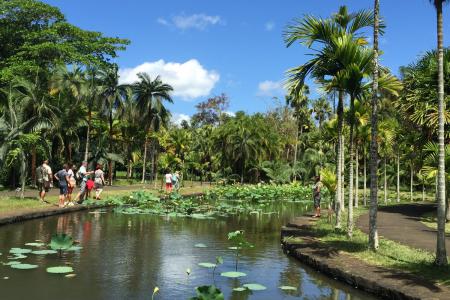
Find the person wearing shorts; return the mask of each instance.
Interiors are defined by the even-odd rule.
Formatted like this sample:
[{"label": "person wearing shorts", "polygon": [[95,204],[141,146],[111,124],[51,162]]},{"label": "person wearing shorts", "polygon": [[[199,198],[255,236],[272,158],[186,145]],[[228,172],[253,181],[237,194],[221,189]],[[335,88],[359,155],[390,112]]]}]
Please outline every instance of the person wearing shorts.
[{"label": "person wearing shorts", "polygon": [[52,185],[52,177],[53,179],[52,171],[49,165],[47,164],[49,163],[47,159],[43,161],[42,165],[37,168],[36,170],[37,188],[38,186],[39,196],[41,202],[46,202],[45,199],[46,193],[48,193]]},{"label": "person wearing shorts", "polygon": [[68,171],[68,165],[64,164],[62,169],[55,174],[54,176],[57,181],[58,181],[59,185],[60,192],[59,195],[59,208],[63,207],[67,204],[66,199],[67,201],[68,186],[69,178],[67,171]]},{"label": "person wearing shorts", "polygon": [[70,164],[69,167],[68,171],[67,171],[69,179],[68,186],[67,201],[69,206],[73,206],[74,204],[72,201],[72,197],[73,191],[76,186],[76,181],[74,169],[75,171],[76,167],[75,166]]},{"label": "person wearing shorts", "polygon": [[169,173],[165,174],[166,191],[166,192],[170,193],[172,190],[172,174],[168,172]]},{"label": "person wearing shorts", "polygon": [[321,193],[321,189],[323,185],[321,181],[320,176],[316,176],[315,183],[313,187],[313,197],[315,213],[313,217],[318,218],[321,216],[320,211]]},{"label": "person wearing shorts", "polygon": [[83,161],[78,172],[77,173],[81,181],[80,186],[80,190],[76,197],[75,201],[79,204],[83,204],[82,203],[85,199],[87,191],[86,184],[88,179],[88,175],[92,174],[92,172],[88,172],[87,169],[87,162]]},{"label": "person wearing shorts", "polygon": [[94,177],[95,191],[96,193],[95,198],[96,200],[100,200],[100,196],[103,190],[104,184],[105,186],[104,173],[102,169],[102,165],[97,163],[96,170],[94,173]]}]

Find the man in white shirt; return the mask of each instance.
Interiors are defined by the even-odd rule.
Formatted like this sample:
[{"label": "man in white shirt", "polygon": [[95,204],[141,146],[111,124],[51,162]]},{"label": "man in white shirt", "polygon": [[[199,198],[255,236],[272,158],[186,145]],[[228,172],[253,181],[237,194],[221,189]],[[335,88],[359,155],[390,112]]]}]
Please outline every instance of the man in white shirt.
[{"label": "man in white shirt", "polygon": [[39,193],[40,200],[43,202],[47,202],[45,200],[46,193],[49,192],[50,187],[52,187],[53,176],[51,168],[48,164],[49,163],[47,159],[43,161],[42,165],[37,168],[36,171],[36,176],[38,185]]},{"label": "man in white shirt", "polygon": [[81,166],[77,173],[81,181],[80,186],[80,190],[75,199],[75,200],[79,205],[83,202],[86,195],[87,190],[86,187],[86,183],[88,179],[88,175],[92,174],[94,172],[90,171],[87,171],[87,162],[83,161]]}]

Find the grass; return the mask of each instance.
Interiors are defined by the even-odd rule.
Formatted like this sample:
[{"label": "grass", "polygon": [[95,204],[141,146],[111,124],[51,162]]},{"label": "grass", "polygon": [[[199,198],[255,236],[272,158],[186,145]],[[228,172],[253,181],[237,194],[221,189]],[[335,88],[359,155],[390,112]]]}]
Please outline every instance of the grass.
[{"label": "grass", "polygon": [[[447,285],[450,285],[450,267],[437,267],[433,264],[435,256],[429,252],[412,248],[390,240],[380,238],[379,249],[375,252],[368,249],[368,235],[355,228],[352,239],[347,238],[345,230],[336,230],[333,224],[329,224],[325,217],[316,222],[312,229],[323,243],[336,249],[345,252],[370,264],[407,271],[423,277],[434,282]],[[366,212],[367,208],[358,208],[354,210],[356,220],[357,216]],[[348,217],[343,213],[342,223],[344,229]]]},{"label": "grass", "polygon": [[[36,190],[32,190],[36,195],[35,197],[25,197],[23,200],[17,197],[7,196],[0,196],[0,214],[6,214],[14,212],[14,213],[27,212],[44,208],[48,208],[52,205],[57,205],[58,201],[58,196],[53,194],[47,196],[46,199],[51,204],[44,204],[39,201],[38,202]],[[111,190],[105,187],[102,197],[103,199],[109,196],[125,196],[130,194],[131,192],[141,190],[147,190],[157,195],[165,193],[158,188],[155,189],[152,184],[151,186],[147,185],[144,189],[142,185],[137,185],[128,186],[127,189],[120,190],[120,189]],[[206,185],[201,186],[196,184],[196,185],[184,187],[180,189],[180,194],[187,194],[203,192],[210,187]],[[78,190],[77,188],[74,192],[74,198]],[[91,197],[96,194],[93,190]]]},{"label": "grass", "polygon": [[[421,223],[430,228],[438,230],[437,229],[437,220],[436,213],[434,210],[433,212],[429,212],[422,215],[421,218]],[[445,227],[445,232],[450,234],[450,227],[448,226]]]}]

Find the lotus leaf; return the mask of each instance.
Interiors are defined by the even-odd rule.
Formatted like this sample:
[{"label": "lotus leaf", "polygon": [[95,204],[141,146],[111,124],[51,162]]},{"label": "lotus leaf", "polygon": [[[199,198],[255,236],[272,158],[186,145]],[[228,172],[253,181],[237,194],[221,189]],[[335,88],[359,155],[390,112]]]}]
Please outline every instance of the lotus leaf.
[{"label": "lotus leaf", "polygon": [[76,277],[76,274],[72,273],[73,274],[68,274],[64,276],[67,278],[72,278]]},{"label": "lotus leaf", "polygon": [[244,287],[250,289],[248,290],[256,291],[264,290],[268,289],[264,286],[260,284],[252,283],[248,284],[245,284],[243,285]]},{"label": "lotus leaf", "polygon": [[224,296],[222,292],[217,288],[213,285],[209,285],[211,286],[201,286],[196,288],[196,290],[197,296],[190,299],[193,300],[224,300]]},{"label": "lotus leaf", "polygon": [[39,255],[56,254],[58,252],[55,250],[37,250],[30,253],[34,254]]},{"label": "lotus leaf", "polygon": [[296,287],[290,286],[280,286],[279,288],[282,290],[289,290],[296,291],[297,289]]},{"label": "lotus leaf", "polygon": [[240,287],[236,287],[238,288],[234,288],[233,291],[240,292],[248,290],[246,289],[248,288]]},{"label": "lotus leaf", "polygon": [[199,263],[198,265],[202,267],[209,268],[215,268],[216,266],[216,264],[212,263],[205,262],[203,263]]},{"label": "lotus leaf", "polygon": [[9,252],[11,254],[25,254],[30,253],[33,251],[30,249],[15,248],[11,248]]},{"label": "lotus leaf", "polygon": [[38,267],[38,265],[28,264],[23,264],[19,263],[21,264],[15,264],[11,265],[11,268],[25,270],[30,269],[34,269]]},{"label": "lotus leaf", "polygon": [[195,244],[195,247],[198,248],[207,248],[207,246],[206,245],[202,243]]},{"label": "lotus leaf", "polygon": [[44,243],[40,242],[32,242],[24,244],[27,246],[37,247],[41,247],[45,245]]},{"label": "lotus leaf", "polygon": [[71,273],[73,272],[73,268],[72,267],[64,266],[58,266],[54,267],[50,267],[45,270],[49,273],[56,274],[62,274]]},{"label": "lotus leaf", "polygon": [[7,263],[3,263],[3,265],[9,265],[10,266],[16,264],[21,264],[21,262],[19,261],[10,261]]},{"label": "lotus leaf", "polygon": [[84,248],[81,246],[71,246],[71,247],[65,250],[66,251],[78,251]]},{"label": "lotus leaf", "polygon": [[221,276],[231,278],[235,278],[242,277],[246,276],[246,274],[242,272],[239,272],[231,271],[229,272],[225,272],[221,273]]},{"label": "lotus leaf", "polygon": [[50,247],[54,250],[65,250],[70,248],[73,244],[73,238],[70,236],[66,234],[54,234],[52,237],[50,244]]},{"label": "lotus leaf", "polygon": [[12,257],[8,257],[8,259],[24,259],[28,257],[25,255],[20,254],[16,254]]}]

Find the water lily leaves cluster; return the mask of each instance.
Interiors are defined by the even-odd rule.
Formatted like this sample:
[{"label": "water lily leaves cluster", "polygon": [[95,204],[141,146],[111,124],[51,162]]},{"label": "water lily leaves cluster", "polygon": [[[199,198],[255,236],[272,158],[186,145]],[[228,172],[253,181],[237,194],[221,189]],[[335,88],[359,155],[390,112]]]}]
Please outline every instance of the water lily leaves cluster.
[{"label": "water lily leaves cluster", "polygon": [[222,292],[218,288],[213,285],[204,285],[206,286],[201,286],[196,288],[196,292],[197,296],[193,297],[189,300],[224,300],[224,296]]}]

